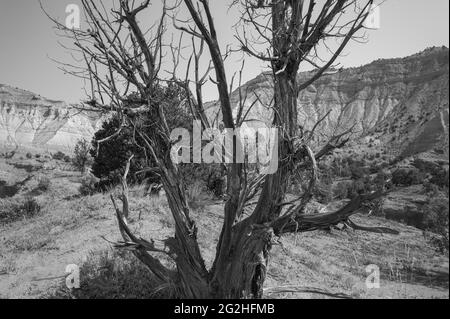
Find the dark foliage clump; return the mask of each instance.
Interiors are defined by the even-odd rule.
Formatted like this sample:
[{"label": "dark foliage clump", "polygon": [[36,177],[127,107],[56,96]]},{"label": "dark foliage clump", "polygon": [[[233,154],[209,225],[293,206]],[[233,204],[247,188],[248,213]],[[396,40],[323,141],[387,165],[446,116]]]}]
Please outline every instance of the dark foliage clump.
[{"label": "dark foliage clump", "polygon": [[53,154],[52,157],[55,160],[64,160],[64,159],[66,156],[63,152],[59,151],[58,152]]},{"label": "dark foliage clump", "polygon": [[402,168],[395,170],[392,174],[392,181],[394,185],[404,186],[408,186],[415,185],[422,183],[424,181],[424,177],[418,169],[412,168]]},{"label": "dark foliage clump", "polygon": [[90,151],[90,146],[89,142],[83,139],[79,140],[75,146],[74,152],[74,156],[72,159],[72,163],[75,168],[81,172],[84,173],[91,160],[89,155]]},{"label": "dark foliage clump", "polygon": [[[137,132],[138,131],[144,134],[152,134],[156,124],[152,118],[150,109],[149,112],[142,114],[138,123],[139,127],[131,127],[126,123],[122,123],[122,118],[118,115],[113,116],[110,120],[105,122],[100,130],[95,134],[90,152],[93,159],[92,171],[93,175],[100,179],[98,186],[102,188],[118,184],[123,176],[127,161],[133,156],[130,166],[130,170],[128,176],[128,182],[133,184],[146,182],[150,184],[159,182],[159,175],[155,171],[149,172],[148,170],[156,166],[152,159],[150,154],[146,154],[143,146],[145,142]],[[170,85],[166,87],[159,87],[154,92],[154,97],[153,101],[155,108],[161,107],[163,109],[169,128],[172,129],[179,127],[190,128],[191,118],[187,112],[182,106],[185,95],[184,90],[175,85]],[[132,93],[128,98],[128,103],[132,106],[137,106],[138,102]],[[103,140],[113,136],[118,130],[122,127],[119,134],[110,139],[99,144],[97,141]]]},{"label": "dark foliage clump", "polygon": [[119,129],[121,122],[117,116],[113,116],[110,120],[105,122],[100,130],[95,134],[90,153],[93,159],[92,174],[100,179],[98,187],[103,188],[111,185],[115,185],[119,183],[124,173],[124,169],[128,159],[134,154],[130,167],[130,172],[128,176],[130,183],[142,182],[145,178],[146,174],[138,174],[145,166],[145,153],[135,144],[132,130],[128,127],[124,127],[119,135],[98,145],[96,141],[101,140],[113,135]]},{"label": "dark foliage clump", "polygon": [[[131,127],[124,123],[118,115],[114,116],[103,124],[102,128],[95,134],[90,152],[93,159],[92,174],[101,180],[96,185],[99,190],[105,190],[111,186],[119,184],[124,173],[127,161],[132,157],[128,179],[129,184],[138,184],[145,183],[149,185],[159,183],[160,179],[151,155],[144,152],[144,141],[136,131],[151,135],[155,125],[149,110],[148,114],[142,114],[137,127]],[[185,92],[177,86],[170,85],[166,87],[161,87],[155,90],[154,104],[158,107],[162,107],[170,130],[177,128],[184,128],[192,132],[192,117],[189,112],[184,106]],[[187,164],[183,164],[179,166],[185,185],[189,185],[196,181],[201,181],[207,189],[211,191],[215,196],[222,196],[224,186],[224,173],[219,165]],[[122,124],[121,132],[113,138],[99,144],[96,142],[114,135]],[[128,100],[133,101],[132,94]]]}]

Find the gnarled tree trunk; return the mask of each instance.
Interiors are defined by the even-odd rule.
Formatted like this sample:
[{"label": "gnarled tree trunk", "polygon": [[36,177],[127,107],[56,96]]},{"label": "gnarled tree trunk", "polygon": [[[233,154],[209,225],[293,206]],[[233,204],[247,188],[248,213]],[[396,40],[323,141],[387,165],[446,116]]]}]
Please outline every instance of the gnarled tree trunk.
[{"label": "gnarled tree trunk", "polygon": [[[100,110],[117,113],[122,123],[134,129],[135,134],[140,140],[140,146],[157,165],[175,224],[174,238],[167,239],[162,246],[135,236],[128,227],[129,206],[126,179],[130,164],[129,160],[123,179],[122,209],[112,197],[123,240],[116,247],[133,248],[134,253],[154,274],[161,283],[174,282],[181,298],[261,298],[274,237],[291,232],[304,232],[324,228],[343,222],[358,227],[347,219],[366,202],[376,198],[380,194],[371,194],[359,197],[335,213],[312,216],[305,215],[305,206],[311,199],[317,176],[316,162],[335,148],[344,145],[349,131],[344,131],[334,137],[315,154],[309,145],[314,132],[304,135],[298,124],[297,94],[310,85],[328,70],[347,44],[362,27],[374,0],[323,0],[318,11],[315,0],[234,0],[232,4],[242,6],[246,26],[251,26],[267,46],[256,52],[245,34],[238,39],[244,52],[271,65],[274,85],[273,89],[274,103],[268,107],[273,109],[273,125],[279,131],[278,156],[278,169],[275,173],[250,178],[246,163],[227,163],[227,197],[224,207],[224,220],[212,268],[208,270],[202,257],[197,239],[197,227],[190,214],[180,173],[170,154],[173,143],[164,112],[164,99],[154,94],[161,81],[157,76],[163,66],[165,21],[168,8],[164,4],[161,20],[152,32],[143,32],[135,16],[150,7],[150,0],[145,0],[139,6],[133,1],[119,0],[120,11],[112,9],[109,14],[93,0],[82,0],[89,26],[87,31],[69,29],[53,20],[59,29],[67,32],[69,38],[75,41],[76,50],[86,64],[85,72],[92,86],[89,106]],[[204,44],[208,47],[215,75],[223,123],[228,130],[240,127],[248,113],[244,108],[246,102],[241,100],[238,107],[238,119],[234,118],[224,61],[230,52],[222,53],[208,0],[183,0],[191,16],[194,25],[177,29],[192,36],[193,53],[189,62],[188,70],[193,59],[195,70],[195,95],[190,90],[188,75],[184,81],[177,79],[175,70],[172,78],[165,81],[176,83],[186,91],[186,101],[195,119],[200,119],[203,127],[210,127],[211,123],[205,116],[201,89],[209,73],[210,67],[202,78],[199,74],[199,66]],[[286,192],[290,175],[299,171],[309,172],[309,185],[304,194],[292,201],[286,202]],[[338,47],[322,66],[318,65],[316,46],[327,38],[342,40]],[[302,62],[307,62],[315,67],[310,79],[298,84],[297,73]],[[154,253],[164,254],[175,262],[176,269],[167,269]],[[181,38],[179,48],[171,47],[174,69],[180,64]],[[352,7],[354,12],[348,21],[340,21]],[[135,88],[133,103],[128,100],[130,86]],[[99,144],[120,134],[120,128],[116,133],[97,143]],[[252,207],[251,215],[243,216],[246,207]],[[150,118],[153,122],[143,126],[144,118]],[[103,94],[110,99],[109,105],[105,105]],[[200,50],[196,50],[195,39],[201,43]],[[237,140],[236,151],[244,147]],[[127,84],[123,88],[118,84],[118,79]]]}]

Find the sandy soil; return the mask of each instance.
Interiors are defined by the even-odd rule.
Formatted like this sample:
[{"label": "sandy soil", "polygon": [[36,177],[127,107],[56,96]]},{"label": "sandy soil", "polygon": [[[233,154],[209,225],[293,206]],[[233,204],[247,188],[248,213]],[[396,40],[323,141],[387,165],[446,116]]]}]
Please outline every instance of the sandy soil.
[{"label": "sandy soil", "polygon": [[[267,296],[275,298],[325,298],[321,295],[290,292],[293,287],[313,287],[348,294],[355,298],[449,298],[449,257],[438,253],[430,245],[420,230],[380,218],[357,215],[354,220],[361,224],[386,226],[400,230],[399,236],[375,234],[349,230],[318,231],[279,238],[279,245],[274,246],[266,283]],[[71,171],[65,163],[52,160],[20,159],[20,155],[12,160],[0,160],[0,180],[9,185],[17,184],[32,176],[20,189],[17,195],[6,200],[17,200],[26,195],[35,197],[41,207],[41,212],[35,217],[6,224],[0,224],[0,298],[42,298],[63,284],[66,265],[71,264],[82,265],[91,252],[111,249],[111,245],[104,239],[114,241],[119,239],[117,225],[108,193],[83,197],[78,194],[81,178],[81,174]],[[172,222],[164,196],[158,197],[145,197],[141,187],[134,187],[131,194],[132,228],[146,238],[163,239],[171,235]],[[211,264],[219,234],[223,207],[221,202],[205,199],[193,213],[199,226],[199,241],[206,263]],[[367,289],[366,284],[368,265],[378,265],[381,275],[380,288]],[[51,179],[50,188],[44,192],[36,192],[35,188],[41,175]],[[272,293],[276,288],[284,292]]]}]

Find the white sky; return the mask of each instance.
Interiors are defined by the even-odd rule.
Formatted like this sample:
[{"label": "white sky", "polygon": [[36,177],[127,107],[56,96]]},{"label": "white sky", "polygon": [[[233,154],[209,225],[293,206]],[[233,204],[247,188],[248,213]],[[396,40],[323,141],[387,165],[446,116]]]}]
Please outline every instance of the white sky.
[{"label": "white sky", "polygon": [[[41,11],[37,0],[1,0],[0,5],[0,83],[15,86],[32,91],[52,99],[60,99],[75,103],[84,98],[83,84],[81,80],[63,74],[49,57],[71,61],[63,49],[58,46],[52,24]],[[390,58],[407,56],[431,46],[449,46],[449,0],[388,0],[381,6],[381,29],[370,31],[368,44],[352,43],[345,51],[345,55],[338,61],[346,67],[363,65],[379,58]],[[211,0],[212,9],[222,44],[234,42],[232,28],[238,16],[233,13],[226,14],[229,0]],[[42,0],[45,7],[55,16],[64,22],[66,5],[73,3],[77,4],[80,0]],[[244,74],[244,82],[256,77],[262,70],[261,63],[248,57]],[[227,70],[231,76],[241,65],[240,56],[236,56],[228,61]],[[151,21],[160,14],[156,8],[140,18]],[[205,92],[206,100],[216,99],[217,94],[211,85]]]}]

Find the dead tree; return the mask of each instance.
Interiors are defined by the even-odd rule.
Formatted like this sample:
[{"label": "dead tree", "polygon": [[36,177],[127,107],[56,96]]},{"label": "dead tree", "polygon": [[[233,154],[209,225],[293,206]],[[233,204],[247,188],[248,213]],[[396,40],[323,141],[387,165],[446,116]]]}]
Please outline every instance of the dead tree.
[{"label": "dead tree", "polygon": [[[239,103],[238,119],[233,118],[233,107],[230,97],[230,84],[227,78],[225,61],[230,51],[223,53],[208,0],[178,0],[173,6],[183,6],[189,11],[190,21],[180,21],[174,19],[177,30],[192,37],[192,55],[188,63],[186,74],[194,67],[194,80],[177,78],[176,70],[166,79],[161,75],[165,57],[170,57],[175,70],[180,62],[181,40],[179,45],[164,45],[167,18],[171,8],[164,3],[159,22],[145,32],[136,18],[150,6],[150,0],[136,6],[134,1],[120,0],[114,8],[107,10],[100,1],[82,0],[88,30],[69,30],[55,21],[58,28],[74,42],[76,53],[82,58],[83,66],[64,64],[63,69],[72,68],[71,73],[86,80],[90,87],[89,106],[107,112],[116,112],[122,120],[123,124],[133,128],[146,152],[157,165],[175,224],[175,236],[159,244],[153,240],[148,241],[138,237],[128,227],[129,206],[125,172],[121,208],[112,197],[123,240],[116,246],[132,248],[135,254],[155,275],[162,283],[175,282],[182,298],[261,298],[272,244],[277,237],[287,233],[312,231],[345,222],[367,202],[379,196],[377,193],[360,196],[338,211],[331,213],[313,216],[305,214],[305,207],[312,198],[317,176],[317,161],[345,143],[348,132],[341,132],[315,153],[309,145],[310,137],[299,132],[297,120],[297,97],[299,92],[307,87],[329,70],[350,40],[354,39],[362,27],[372,1],[340,0],[326,0],[320,5],[313,0],[268,0],[264,1],[246,0],[232,1],[243,12],[242,21],[254,29],[238,34],[242,50],[252,57],[270,63],[274,80],[273,125],[280,130],[278,172],[268,175],[250,174],[247,165],[242,163],[227,164],[227,199],[224,206],[224,220],[212,267],[207,270],[197,240],[197,226],[191,216],[178,166],[173,162],[170,153],[172,144],[164,110],[164,101],[154,95],[155,88],[165,82],[172,81],[189,91],[187,102],[194,117],[200,119],[205,127],[212,125],[204,113],[201,88],[207,79],[210,69],[214,71],[219,98],[221,118],[226,128],[233,129],[240,126],[245,118],[244,103]],[[299,171],[308,171],[310,178],[308,189],[296,199],[287,202],[286,197],[289,176]],[[298,83],[297,74],[302,63],[310,63],[316,68],[306,83]],[[207,47],[211,60],[204,75],[199,72],[200,58]],[[169,269],[157,258],[157,254],[164,254],[174,261],[177,269]],[[332,53],[322,64],[317,49],[323,43]],[[144,129],[139,124],[143,115],[152,118],[154,124]],[[327,39],[338,39],[339,45],[335,49],[326,46]],[[137,92],[132,104],[128,98],[129,92]],[[192,82],[196,93],[190,92]],[[250,208],[250,214],[243,213]]]}]

